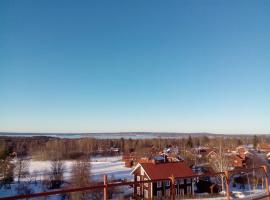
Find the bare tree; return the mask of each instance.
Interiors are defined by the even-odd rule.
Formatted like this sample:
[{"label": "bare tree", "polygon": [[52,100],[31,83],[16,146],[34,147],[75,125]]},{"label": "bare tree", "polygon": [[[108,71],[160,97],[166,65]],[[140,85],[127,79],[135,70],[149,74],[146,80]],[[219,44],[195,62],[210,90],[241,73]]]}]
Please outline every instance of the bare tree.
[{"label": "bare tree", "polygon": [[63,162],[59,160],[53,160],[55,161],[51,161],[50,172],[50,188],[54,189],[58,188],[62,185],[63,181],[63,174],[65,169],[64,162]]},{"label": "bare tree", "polygon": [[[227,170],[229,170],[230,166],[230,161],[229,157],[225,154],[224,149],[223,143],[222,142],[222,138],[220,138],[219,143],[219,147],[217,151],[217,154],[215,158],[210,160],[210,163],[214,171],[219,172],[223,172]],[[221,182],[222,189],[224,192],[224,180],[225,176],[222,174],[219,175]]]},{"label": "bare tree", "polygon": [[13,181],[13,173],[14,165],[11,163],[9,158],[8,157],[5,159],[0,159],[0,188],[3,186],[6,188],[10,188],[10,185]]},{"label": "bare tree", "polygon": [[21,178],[25,177],[29,172],[29,161],[22,158],[18,158],[16,163],[15,166],[14,172],[17,177],[17,180],[19,184],[21,179]]},{"label": "bare tree", "polygon": [[[75,187],[83,187],[88,186],[91,184],[90,175],[91,166],[90,164],[90,160],[85,158],[86,159],[78,160],[73,164],[72,169],[71,185]],[[91,194],[88,192],[77,192],[75,193],[71,193],[70,195],[70,199],[75,200],[82,200],[91,199],[89,195]]]}]

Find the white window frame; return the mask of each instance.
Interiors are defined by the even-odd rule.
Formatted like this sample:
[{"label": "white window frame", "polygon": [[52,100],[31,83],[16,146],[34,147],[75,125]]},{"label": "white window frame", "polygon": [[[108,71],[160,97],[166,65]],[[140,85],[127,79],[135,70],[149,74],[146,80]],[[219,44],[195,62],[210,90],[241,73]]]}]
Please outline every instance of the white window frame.
[{"label": "white window frame", "polygon": [[192,194],[192,187],[191,186],[187,186],[187,193],[188,195]]},{"label": "white window frame", "polygon": [[184,196],[185,194],[185,190],[182,188],[179,189],[179,194],[180,196]]},{"label": "white window frame", "polygon": [[162,181],[157,181],[157,188],[161,188],[162,186]]},{"label": "white window frame", "polygon": [[148,190],[144,189],[144,198],[148,198]]},{"label": "white window frame", "polygon": [[176,187],[175,189],[175,195],[179,194],[178,193],[178,189]]},{"label": "white window frame", "polygon": [[170,184],[170,181],[166,180],[168,181],[165,181],[165,186],[168,186],[169,188]]},{"label": "white window frame", "polygon": [[[148,183],[144,183],[144,186],[147,187],[148,187]],[[145,178],[143,179],[146,181],[149,179]]]},{"label": "white window frame", "polygon": [[139,187],[137,187],[137,195],[139,195],[140,197],[141,193],[141,188]]},{"label": "white window frame", "polygon": [[165,192],[165,196],[170,196],[170,189],[166,189]]},{"label": "white window frame", "polygon": [[191,184],[192,183],[191,179],[186,179],[186,184]]},{"label": "white window frame", "polygon": [[179,185],[183,185],[184,183],[184,179],[178,179],[178,183]]},{"label": "white window frame", "polygon": [[162,192],[163,191],[159,190],[157,192],[157,197],[162,197]]},{"label": "white window frame", "polygon": [[137,181],[140,181],[140,176],[138,174],[137,179]]}]

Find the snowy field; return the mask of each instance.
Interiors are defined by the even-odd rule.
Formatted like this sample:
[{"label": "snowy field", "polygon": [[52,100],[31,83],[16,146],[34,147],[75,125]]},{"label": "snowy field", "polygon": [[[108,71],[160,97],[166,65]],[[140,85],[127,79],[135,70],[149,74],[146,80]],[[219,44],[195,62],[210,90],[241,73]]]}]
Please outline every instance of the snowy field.
[{"label": "snowy field", "polygon": [[[131,174],[132,168],[126,168],[121,160],[121,156],[116,156],[112,157],[93,157],[91,160],[91,175],[92,180],[99,181],[103,181],[103,175],[107,173],[109,180],[115,179],[128,180],[132,180],[133,178]],[[31,193],[35,193],[45,191],[49,191],[41,184],[42,180],[46,179],[46,175],[49,173],[51,164],[50,161],[43,161],[29,160],[29,171],[32,176],[30,179],[26,179],[28,187],[31,188]],[[240,189],[240,185],[236,185],[236,187],[232,187],[230,184],[230,190],[232,193],[232,199],[251,199],[263,195],[266,187],[261,186],[253,190],[250,185],[245,185],[245,189]],[[13,183],[10,188],[0,188],[0,197],[4,197],[17,195],[17,190],[18,184]],[[71,169],[75,161],[66,160],[64,163],[65,168],[64,175],[64,180],[68,183],[71,176]],[[204,198],[205,200],[208,199],[222,200],[226,197],[217,197],[213,198]],[[59,196],[53,196],[48,199],[55,200],[60,199]],[[123,189],[127,192],[132,192],[128,187]],[[15,176],[15,182],[17,179]]]},{"label": "snowy field", "polygon": [[[103,180],[103,174],[107,174],[109,180],[113,179],[132,180],[132,176],[130,174],[132,170],[131,168],[126,168],[121,160],[121,156],[115,156],[113,157],[93,157],[91,160],[91,175],[92,180],[101,181]],[[31,192],[34,193],[45,191],[47,189],[42,186],[41,181],[46,178],[46,176],[50,170],[51,165],[50,161],[41,161],[29,160],[29,171],[32,176],[30,182],[28,177],[26,180],[21,179],[22,181],[26,181],[30,184]],[[9,188],[0,188],[0,197],[12,196],[17,195],[17,189],[16,189],[18,185],[15,183]],[[65,169],[64,174],[64,180],[68,183],[71,175],[71,170],[72,166],[76,161],[68,161],[68,160],[64,162]],[[18,179],[15,177],[15,182]],[[56,198],[51,198],[54,199]]]},{"label": "snowy field", "polygon": [[[120,156],[116,156],[112,157],[93,157],[91,160],[91,175],[94,180],[103,180],[103,175],[106,174],[108,175],[108,178],[120,179],[124,179],[131,180],[132,178],[131,174],[129,173],[133,170],[130,168],[126,168],[124,165],[124,161],[123,163],[121,159],[122,157]],[[29,170],[30,174],[38,174],[38,180],[45,178],[43,176],[44,172],[49,172],[51,163],[49,162],[51,161],[40,161],[30,160],[29,166]],[[67,180],[70,178],[71,174],[71,168],[75,161],[64,161],[64,166],[65,170],[64,175],[64,179]]]}]

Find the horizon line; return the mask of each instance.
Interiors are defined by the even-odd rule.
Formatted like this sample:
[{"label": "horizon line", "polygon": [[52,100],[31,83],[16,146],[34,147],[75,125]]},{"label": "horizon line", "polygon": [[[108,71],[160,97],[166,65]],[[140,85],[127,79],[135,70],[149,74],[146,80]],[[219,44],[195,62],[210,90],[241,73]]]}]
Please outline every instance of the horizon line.
[{"label": "horizon line", "polygon": [[105,131],[99,132],[51,132],[41,131],[43,132],[25,131],[0,131],[0,135],[3,134],[36,134],[40,135],[45,134],[50,134],[48,135],[54,134],[65,135],[63,134],[72,135],[91,134],[119,134],[123,133],[132,134],[138,133],[136,134],[181,134],[185,135],[194,134],[199,134],[218,135],[260,135],[267,135],[270,133],[222,133],[204,132],[181,132],[163,131],[115,131],[109,132]]}]

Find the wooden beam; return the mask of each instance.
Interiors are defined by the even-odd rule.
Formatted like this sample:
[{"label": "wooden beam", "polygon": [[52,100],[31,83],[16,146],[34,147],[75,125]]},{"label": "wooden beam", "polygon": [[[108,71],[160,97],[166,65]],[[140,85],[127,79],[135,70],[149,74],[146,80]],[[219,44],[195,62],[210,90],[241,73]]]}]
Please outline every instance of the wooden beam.
[{"label": "wooden beam", "polygon": [[229,200],[230,200],[230,185],[229,187],[230,183],[230,178],[229,171],[226,170],[225,173],[226,187],[226,199]]},{"label": "wooden beam", "polygon": [[269,185],[268,175],[267,170],[267,166],[265,165],[263,165],[262,168],[265,174],[265,181],[266,193],[268,196],[268,198],[266,199],[270,200]]},{"label": "wooden beam", "polygon": [[103,180],[104,178],[104,200],[108,200],[108,182],[107,175],[104,175]]}]

